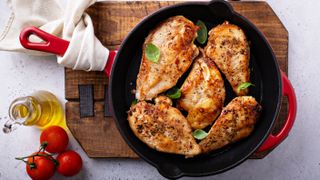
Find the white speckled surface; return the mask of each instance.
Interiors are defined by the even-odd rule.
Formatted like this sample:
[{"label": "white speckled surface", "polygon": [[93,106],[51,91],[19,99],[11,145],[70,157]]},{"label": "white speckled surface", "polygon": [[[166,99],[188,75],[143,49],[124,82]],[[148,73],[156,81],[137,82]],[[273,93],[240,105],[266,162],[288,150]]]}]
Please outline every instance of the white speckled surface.
[{"label": "white speckled surface", "polygon": [[[320,15],[319,11],[320,1],[316,0],[303,1],[299,0],[267,0],[289,31],[289,78],[295,88],[298,101],[298,112],[296,122],[289,137],[269,155],[262,160],[248,160],[239,166],[220,175],[201,178],[205,179],[258,179],[262,180],[277,179],[287,180],[296,179],[320,179],[320,145],[319,141],[320,133],[319,109],[320,99],[318,92],[320,85],[316,80],[319,74],[320,60],[319,50],[320,44],[319,30],[320,26]],[[26,95],[36,90],[44,89],[52,92],[58,96],[60,100],[64,102],[64,68],[56,64],[54,57],[35,57],[22,54],[6,52],[0,52],[0,124],[1,128],[7,118],[7,112],[9,104],[15,97]],[[72,138],[70,147],[80,152],[84,161],[84,170],[72,179],[162,179],[155,168],[140,160],[108,159],[89,159],[80,148],[76,141]],[[40,131],[35,128],[27,127],[22,127],[11,134],[7,135],[0,132],[0,179],[27,179],[24,164],[15,160],[14,157],[29,154],[37,149]],[[4,1],[0,1],[0,29],[5,24],[9,10]],[[62,179],[60,175],[55,175],[54,179]]]}]

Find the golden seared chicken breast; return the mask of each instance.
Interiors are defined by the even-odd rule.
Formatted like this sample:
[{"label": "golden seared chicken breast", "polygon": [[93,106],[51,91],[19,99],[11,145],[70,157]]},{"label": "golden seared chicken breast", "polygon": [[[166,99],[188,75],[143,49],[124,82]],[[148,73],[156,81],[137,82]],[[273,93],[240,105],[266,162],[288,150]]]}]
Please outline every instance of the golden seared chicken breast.
[{"label": "golden seared chicken breast", "polygon": [[248,136],[253,131],[255,123],[259,117],[262,108],[254,98],[250,96],[240,96],[232,100],[222,111],[220,116],[211,128],[209,132],[207,137],[201,141],[199,145],[204,153],[212,151],[223,147],[227,145],[235,142]]},{"label": "golden seared chicken breast", "polygon": [[241,28],[228,22],[224,22],[224,23],[215,27],[209,31],[209,36],[207,45],[205,48],[205,54],[215,62],[218,67],[226,77],[230,83],[232,87],[234,92],[239,96],[246,95],[248,94],[248,89],[242,89],[238,91],[238,87],[242,84],[246,82],[250,82],[249,59],[250,57],[249,46],[245,35]]},{"label": "golden seared chicken breast", "polygon": [[[159,94],[173,87],[182,75],[190,66],[194,58],[198,55],[199,51],[193,41],[196,39],[198,27],[189,20],[182,16],[174,16],[161,23],[154,29],[150,33],[147,37],[143,45],[143,50],[142,59],[136,83],[136,98],[139,100],[150,100]],[[160,50],[160,56],[156,63],[147,58],[146,47],[150,44],[154,45]]]},{"label": "golden seared chicken breast", "polygon": [[213,61],[206,57],[204,57],[201,50],[201,55],[196,58],[191,71],[183,84],[181,88],[181,97],[177,103],[179,108],[186,110],[188,112],[187,119],[189,123],[193,129],[202,129],[211,124],[212,124],[217,117],[220,113],[223,107],[225,98],[225,93],[224,82],[219,71]]},{"label": "golden seared chicken breast", "polygon": [[201,149],[193,137],[191,128],[186,119],[177,108],[172,107],[172,100],[165,96],[160,96],[155,99],[155,105],[142,101],[131,107],[128,113],[128,118],[129,124],[134,133],[139,139],[145,143],[150,147],[154,149],[162,152],[178,154],[184,155],[187,157],[192,157],[201,153]]}]

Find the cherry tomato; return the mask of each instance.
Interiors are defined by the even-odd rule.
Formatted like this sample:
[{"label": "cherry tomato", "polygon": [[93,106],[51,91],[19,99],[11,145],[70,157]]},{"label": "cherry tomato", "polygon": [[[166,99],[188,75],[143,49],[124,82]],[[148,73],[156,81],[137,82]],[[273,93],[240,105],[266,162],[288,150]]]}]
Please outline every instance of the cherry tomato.
[{"label": "cherry tomato", "polygon": [[[34,180],[46,180],[50,178],[54,175],[56,167],[53,161],[54,161],[54,159],[46,153],[42,152],[37,153],[40,155],[40,156],[34,156],[34,161],[32,157],[29,157],[27,162],[29,163],[26,166],[26,170],[29,176]],[[32,165],[30,165],[30,163],[35,163]],[[31,166],[34,166],[32,169]],[[41,156],[42,155],[46,155],[45,156]]]},{"label": "cherry tomato", "polygon": [[47,143],[47,147],[44,149],[48,152],[53,153],[59,153],[63,152],[66,148],[68,144],[69,140],[68,136],[65,130],[62,128],[58,126],[51,126],[47,128],[41,133],[40,140],[41,145],[45,140]]},{"label": "cherry tomato", "polygon": [[72,176],[78,174],[82,167],[82,160],[79,154],[74,151],[70,150],[68,151],[66,151],[58,155],[57,158],[56,158],[59,163],[57,170],[61,175],[68,176]]}]

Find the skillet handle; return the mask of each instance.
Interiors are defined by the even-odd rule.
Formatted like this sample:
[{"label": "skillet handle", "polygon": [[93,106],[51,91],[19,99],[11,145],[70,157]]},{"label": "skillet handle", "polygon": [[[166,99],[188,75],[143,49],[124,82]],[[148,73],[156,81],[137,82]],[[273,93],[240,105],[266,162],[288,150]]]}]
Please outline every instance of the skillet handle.
[{"label": "skillet handle", "polygon": [[233,12],[233,8],[230,3],[224,0],[210,0],[212,1],[208,1],[208,5],[212,13],[219,17],[223,19],[230,19],[232,17],[234,10]]},{"label": "skillet handle", "polygon": [[258,150],[257,152],[260,152],[272,149],[273,148],[280,144],[288,135],[294,123],[296,115],[297,109],[297,105],[295,93],[293,88],[290,82],[284,72],[281,72],[282,81],[283,87],[283,96],[287,96],[289,105],[288,116],[284,126],[283,127],[280,132],[276,135],[270,134],[269,136]]},{"label": "skillet handle", "polygon": [[181,177],[182,175],[183,177],[183,173],[178,166],[173,163],[163,162],[165,163],[159,163],[159,166],[157,168],[160,174],[169,179],[176,179]]},{"label": "skillet handle", "polygon": [[[26,28],[21,31],[19,39],[22,46],[27,49],[35,50],[52,53],[57,55],[62,56],[64,55],[69,45],[69,41],[64,40],[48,33],[36,27],[32,26]],[[38,37],[44,41],[45,42],[33,42],[29,41],[29,36],[34,35]]]},{"label": "skillet handle", "polygon": [[105,65],[105,70],[104,70],[108,78],[110,78],[112,68],[114,61],[115,58],[118,52],[118,50],[111,50],[110,49],[109,54],[106,66]]}]

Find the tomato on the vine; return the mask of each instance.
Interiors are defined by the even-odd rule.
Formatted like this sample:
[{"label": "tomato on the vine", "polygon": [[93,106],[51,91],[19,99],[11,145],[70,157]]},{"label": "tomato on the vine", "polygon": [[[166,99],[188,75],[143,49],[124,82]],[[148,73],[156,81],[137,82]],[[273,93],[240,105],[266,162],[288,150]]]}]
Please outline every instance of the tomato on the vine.
[{"label": "tomato on the vine", "polygon": [[56,164],[53,162],[55,161],[52,156],[44,152],[37,152],[32,155],[32,156],[28,158],[26,166],[26,170],[29,176],[34,180],[46,180],[50,178],[54,175],[56,167]]},{"label": "tomato on the vine", "polygon": [[52,153],[59,153],[63,152],[66,148],[68,144],[69,140],[68,136],[65,130],[59,126],[51,126],[47,128],[41,133],[40,139],[40,143],[42,144],[45,142],[47,142],[47,146],[45,148],[46,151]]},{"label": "tomato on the vine", "polygon": [[57,170],[59,173],[65,176],[72,176],[78,174],[82,167],[82,160],[79,154],[74,151],[70,150],[68,151],[66,151],[58,155],[57,158],[56,158],[59,164]]}]

